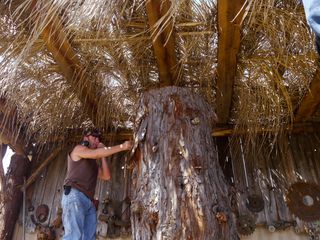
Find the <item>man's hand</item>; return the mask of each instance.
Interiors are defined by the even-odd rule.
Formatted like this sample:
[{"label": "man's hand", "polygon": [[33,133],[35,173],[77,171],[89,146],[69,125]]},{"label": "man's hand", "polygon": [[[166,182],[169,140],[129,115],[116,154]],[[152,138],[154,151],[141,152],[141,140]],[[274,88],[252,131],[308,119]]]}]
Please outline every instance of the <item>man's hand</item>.
[{"label": "man's hand", "polygon": [[[134,146],[133,145],[132,141],[127,141],[123,142],[121,145],[120,143],[120,148],[123,150],[132,150],[130,149]],[[113,147],[107,147],[101,142],[100,142],[97,147],[98,148],[105,148],[109,149]]]},{"label": "man's hand", "polygon": [[120,145],[120,148],[123,148],[125,150],[132,150],[130,149],[134,146],[133,145],[132,141],[125,141],[124,143]]}]

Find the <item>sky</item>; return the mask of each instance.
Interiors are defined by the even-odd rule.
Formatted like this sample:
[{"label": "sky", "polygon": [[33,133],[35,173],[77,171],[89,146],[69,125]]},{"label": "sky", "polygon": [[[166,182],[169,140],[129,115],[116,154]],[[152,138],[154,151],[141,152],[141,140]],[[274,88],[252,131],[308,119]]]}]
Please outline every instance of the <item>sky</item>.
[{"label": "sky", "polygon": [[10,163],[11,156],[12,156],[14,152],[12,150],[10,147],[8,147],[5,155],[3,161],[3,165],[4,171],[6,174],[9,165]]}]

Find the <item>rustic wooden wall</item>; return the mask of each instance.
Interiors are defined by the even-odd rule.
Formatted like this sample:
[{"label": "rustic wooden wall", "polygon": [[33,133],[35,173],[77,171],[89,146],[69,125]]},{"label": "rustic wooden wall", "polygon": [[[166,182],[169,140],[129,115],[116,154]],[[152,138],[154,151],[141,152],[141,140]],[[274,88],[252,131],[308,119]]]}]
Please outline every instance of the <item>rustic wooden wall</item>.
[{"label": "rustic wooden wall", "polygon": [[[267,229],[271,226],[278,226],[286,222],[296,222],[296,226],[291,228],[300,234],[306,231],[305,227],[310,227],[310,224],[303,222],[292,215],[287,206],[285,200],[285,196],[290,185],[297,181],[306,181],[312,183],[319,183],[320,179],[320,139],[318,134],[299,134],[297,135],[283,137],[276,139],[278,144],[272,145],[275,138],[271,136],[268,138],[263,137],[259,140],[254,142],[249,141],[245,142],[244,139],[236,138],[229,139],[232,147],[225,158],[232,161],[233,182],[235,190],[235,196],[239,212],[239,214],[247,214],[251,216],[255,219],[258,226],[262,226]],[[246,206],[246,200],[249,193],[253,193],[260,194],[263,198],[265,207],[264,210],[258,213],[253,213],[248,210]],[[245,175],[245,167],[247,174],[247,179]]]},{"label": "rustic wooden wall", "polygon": [[[290,213],[285,203],[285,195],[290,184],[296,181],[303,180],[316,183],[320,183],[320,136],[316,134],[300,134],[289,137],[285,137],[276,140],[280,143],[272,147],[272,142],[275,138],[264,138],[255,142],[246,142],[242,138],[242,152],[240,146],[240,138],[228,138],[231,148],[224,157],[226,161],[231,161],[232,165],[233,182],[236,194],[236,203],[240,214],[248,214],[253,216],[257,225],[267,230],[269,226],[279,222],[292,221],[297,221],[297,227],[290,229],[299,232],[304,232],[305,228],[308,224],[297,219]],[[35,208],[41,204],[47,204],[50,209],[50,214],[48,219],[43,225],[50,225],[57,215],[57,208],[59,207],[62,193],[62,185],[66,172],[66,149],[60,153],[60,154],[43,172],[34,185],[32,200],[32,204]],[[124,165],[124,154],[120,154],[108,160],[109,161],[113,179],[109,182],[99,182],[96,191],[97,197],[100,201],[98,216],[100,215],[103,208],[102,202],[107,196],[120,202],[124,197],[124,170],[122,169]],[[248,191],[259,193],[263,196],[265,207],[262,212],[253,214],[247,208],[245,204]],[[30,215],[36,210],[30,212],[26,210],[27,219],[26,224],[26,239],[35,239],[35,226],[30,219]],[[99,221],[98,231],[101,239],[106,236],[106,232],[114,236],[120,233],[121,229],[119,228],[115,231],[107,228],[107,224]],[[14,239],[22,240],[22,210],[16,226]],[[270,239],[271,233],[267,236],[263,231],[259,230],[259,239],[264,235],[266,239]],[[243,160],[245,162],[248,184],[247,188]],[[247,238],[243,237],[243,239],[253,239],[254,234]],[[305,235],[300,237],[305,240]]]}]

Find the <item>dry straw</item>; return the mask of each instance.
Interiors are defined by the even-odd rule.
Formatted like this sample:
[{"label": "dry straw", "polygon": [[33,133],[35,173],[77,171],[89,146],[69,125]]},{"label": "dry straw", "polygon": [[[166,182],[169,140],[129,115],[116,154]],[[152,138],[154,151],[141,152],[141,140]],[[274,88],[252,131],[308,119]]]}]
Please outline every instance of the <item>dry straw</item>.
[{"label": "dry straw", "polygon": [[[90,122],[89,116],[83,109],[86,100],[79,99],[79,93],[88,86],[88,81],[96,86],[99,94],[96,95],[97,108],[96,119],[90,119],[100,128],[109,128],[113,126],[129,126],[135,116],[135,106],[142,92],[159,86],[159,74],[152,46],[152,37],[161,33],[168,24],[173,23],[171,32],[175,37],[175,51],[178,61],[178,76],[174,84],[187,87],[201,94],[215,107],[218,35],[217,30],[217,3],[213,0],[180,0],[172,1],[169,11],[150,29],[145,8],[146,1],[138,0],[107,1],[91,0],[60,0],[42,1],[22,0],[20,1],[1,1],[0,8],[0,56],[1,63],[0,94],[18,107],[20,120],[27,126],[27,135],[40,143],[44,143],[66,133],[66,129],[78,128]],[[300,1],[286,0],[248,0],[244,6],[245,11],[242,29],[241,49],[238,55],[238,67],[234,87],[230,123],[235,125],[236,129],[248,131],[248,144],[261,128],[271,128],[281,134],[283,127],[291,124],[297,107],[306,92],[315,70],[316,56],[313,41],[313,37],[308,28]],[[81,67],[80,78],[85,79],[78,87],[70,86],[70,80],[66,80],[60,65],[56,63],[51,52],[47,48],[43,33],[48,25],[59,27],[63,30],[77,57],[77,64]]]}]

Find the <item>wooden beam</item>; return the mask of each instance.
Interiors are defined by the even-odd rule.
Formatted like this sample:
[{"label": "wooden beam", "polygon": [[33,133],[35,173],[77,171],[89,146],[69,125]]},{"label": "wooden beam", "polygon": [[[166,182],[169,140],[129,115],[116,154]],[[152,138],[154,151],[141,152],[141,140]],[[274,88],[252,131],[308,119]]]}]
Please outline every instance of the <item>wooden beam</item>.
[{"label": "wooden beam", "polygon": [[[119,142],[128,140],[132,139],[133,135],[132,131],[125,130],[115,133],[102,133],[102,134],[101,138],[104,143],[113,142]],[[73,131],[75,132],[70,132],[68,133],[68,137],[67,139],[60,137],[57,138],[52,141],[54,142],[66,142],[72,144],[74,144],[80,142],[82,139],[83,138],[82,131]]]},{"label": "wooden beam", "polygon": [[[254,132],[258,134],[268,133],[275,133],[280,130],[279,129],[271,128],[264,128],[254,129],[254,131],[249,127],[246,129],[237,130],[232,126],[228,126],[224,127],[218,127],[213,129],[212,136],[215,137],[235,136],[236,135],[245,135],[251,132]],[[287,127],[283,126],[281,130],[294,134],[309,133],[320,132],[320,123],[312,123],[308,122],[310,123],[297,123]]]},{"label": "wooden beam", "polygon": [[[308,123],[296,123],[292,125],[285,127],[280,128],[285,131],[288,131],[294,134],[305,133],[320,132],[320,123],[310,122]],[[237,135],[245,135],[253,131],[249,126],[245,129],[238,130],[233,127],[235,126],[230,125],[226,125],[221,127],[216,127],[213,129],[212,136],[215,137],[221,137]],[[110,133],[102,134],[102,138],[104,142],[114,141],[115,142],[128,140],[133,139],[133,132],[128,130],[121,130],[116,133]],[[71,133],[71,131],[67,140],[60,138],[55,139],[55,142],[67,142],[71,144],[76,143],[80,141],[82,137],[81,133]],[[270,128],[261,128],[257,129],[254,129],[255,132],[259,134],[270,132],[276,133],[280,129]]]},{"label": "wooden beam", "polygon": [[99,97],[102,89],[96,81],[88,76],[86,67],[82,65],[78,56],[74,51],[66,35],[61,21],[57,15],[46,26],[41,35],[45,41],[47,47],[52,54],[54,58],[59,66],[62,73],[67,81],[72,87],[83,106],[85,111],[87,114],[96,125],[97,121],[97,113]]},{"label": "wooden beam", "polygon": [[217,79],[217,91],[216,95],[217,107],[217,114],[219,123],[225,124],[228,122],[231,106],[234,81],[237,70],[237,57],[240,47],[240,38],[241,22],[244,12],[244,8],[242,8],[246,0],[233,0],[235,1],[218,0],[218,31],[219,35],[218,40],[218,65],[217,70],[218,74]]},{"label": "wooden beam", "polygon": [[[159,70],[159,76],[160,86],[167,86],[174,85],[175,80],[177,79],[178,70],[178,65],[175,52],[175,43],[173,31],[173,23],[172,19],[166,19],[169,17],[165,15],[168,14],[171,4],[169,0],[148,0],[146,3],[146,7],[150,29],[152,30],[152,43]],[[160,20],[162,21],[160,25],[158,25]],[[160,18],[165,17],[165,20],[164,20]]]},{"label": "wooden beam", "polygon": [[295,122],[304,122],[310,120],[319,107],[320,103],[320,69],[319,66],[310,85],[309,91],[307,92],[299,106],[298,110],[296,111],[295,118]]},{"label": "wooden beam", "polygon": [[51,163],[57,156],[61,150],[61,148],[56,148],[40,165],[32,174],[27,180],[27,182],[20,188],[22,189],[26,189],[36,180],[39,175],[47,165]]},{"label": "wooden beam", "polygon": [[[84,111],[93,122],[97,125],[97,113],[99,98],[102,88],[98,82],[89,75],[85,63],[82,63],[78,54],[74,51],[64,28],[62,21],[58,15],[46,18],[49,19],[40,35],[49,51],[51,52],[54,59],[60,67],[60,71],[72,88],[82,104]],[[28,24],[32,24],[31,20],[35,20],[38,13],[37,0],[32,0],[27,8],[22,9],[23,12],[17,13],[21,18],[20,20],[24,21],[29,18]],[[12,11],[17,11],[19,4],[14,4],[14,8],[10,9]]]},{"label": "wooden beam", "polygon": [[[77,46],[80,44],[85,44],[106,45],[113,44],[116,42],[135,42],[152,40],[152,36],[147,36],[141,35],[137,36],[137,34],[133,34],[129,35],[130,34],[126,35],[121,36],[123,37],[111,38],[96,38],[95,36],[91,37],[89,36],[85,38],[74,38],[72,41],[73,46]],[[216,31],[211,31],[208,30],[204,31],[183,31],[175,32],[175,35],[177,35],[181,37],[194,36],[214,35]],[[44,39],[40,38],[36,40],[35,39],[34,44],[42,44],[44,43]],[[27,44],[28,40],[23,41],[19,43],[22,44],[20,45]],[[252,59],[258,59],[262,57],[260,56],[256,56],[258,57],[252,57]],[[295,55],[289,55],[291,56],[287,56],[287,58],[292,57],[293,59]],[[298,57],[305,57],[305,55],[296,55]],[[271,58],[273,59],[275,57],[270,56],[266,58]]]}]

